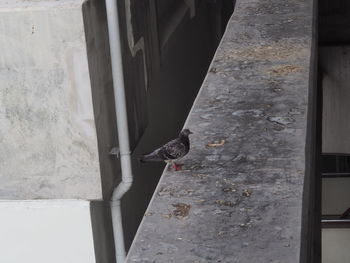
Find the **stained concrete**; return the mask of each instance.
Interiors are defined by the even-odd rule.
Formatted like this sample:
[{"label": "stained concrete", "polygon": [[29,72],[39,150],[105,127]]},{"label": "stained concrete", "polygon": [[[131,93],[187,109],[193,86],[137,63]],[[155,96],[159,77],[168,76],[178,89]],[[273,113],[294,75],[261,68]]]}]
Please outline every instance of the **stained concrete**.
[{"label": "stained concrete", "polygon": [[0,1],[0,47],[2,51],[0,55],[0,146],[0,199],[36,199],[41,198],[102,199],[102,188],[94,113],[93,108],[90,75],[88,64],[82,7],[84,0],[67,0],[65,1]]},{"label": "stained concrete", "polygon": [[300,262],[303,192],[304,182],[312,164],[306,162],[309,145],[308,115],[312,119],[309,102],[310,77],[312,64],[312,35],[313,2],[298,0],[279,1],[275,0],[239,0],[215,57],[185,126],[195,132],[191,138],[191,151],[182,161],[184,170],[179,172],[165,170],[151,202],[144,217],[128,255],[127,262],[284,262]]}]

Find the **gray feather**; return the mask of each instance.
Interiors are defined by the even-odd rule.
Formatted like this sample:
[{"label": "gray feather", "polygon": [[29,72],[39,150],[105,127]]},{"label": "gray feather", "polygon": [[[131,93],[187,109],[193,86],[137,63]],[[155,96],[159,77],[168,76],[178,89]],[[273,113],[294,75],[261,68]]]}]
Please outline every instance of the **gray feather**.
[{"label": "gray feather", "polygon": [[160,161],[175,160],[183,157],[189,152],[190,146],[190,142],[188,137],[191,133],[189,130],[185,129],[180,133],[178,138],[172,140],[161,147],[148,154],[143,155],[140,159],[141,162],[155,162]]}]

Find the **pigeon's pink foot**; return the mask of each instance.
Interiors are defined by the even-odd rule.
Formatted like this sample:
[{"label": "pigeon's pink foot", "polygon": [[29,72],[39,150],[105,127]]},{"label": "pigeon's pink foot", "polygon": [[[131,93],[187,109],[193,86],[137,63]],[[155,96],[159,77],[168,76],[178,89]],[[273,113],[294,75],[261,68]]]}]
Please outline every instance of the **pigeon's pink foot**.
[{"label": "pigeon's pink foot", "polygon": [[174,167],[175,171],[179,171],[182,170],[182,165],[180,164],[173,163],[173,169]]}]

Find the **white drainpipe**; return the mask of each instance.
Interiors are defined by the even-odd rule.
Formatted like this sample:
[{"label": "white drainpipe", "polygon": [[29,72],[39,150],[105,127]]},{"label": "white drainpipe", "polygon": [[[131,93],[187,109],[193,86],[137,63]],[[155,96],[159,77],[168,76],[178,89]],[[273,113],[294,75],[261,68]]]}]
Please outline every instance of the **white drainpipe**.
[{"label": "white drainpipe", "polygon": [[131,164],[127,116],[124,81],[122,62],[120,39],[120,34],[118,17],[117,0],[106,0],[106,5],[108,26],[110,50],[112,66],[113,82],[115,101],[115,106],[118,132],[119,150],[121,165],[122,177],[122,181],[114,190],[110,204],[111,208],[116,258],[117,263],[123,263],[125,260],[125,251],[120,202],[120,200],[123,196],[130,188],[133,180]]}]

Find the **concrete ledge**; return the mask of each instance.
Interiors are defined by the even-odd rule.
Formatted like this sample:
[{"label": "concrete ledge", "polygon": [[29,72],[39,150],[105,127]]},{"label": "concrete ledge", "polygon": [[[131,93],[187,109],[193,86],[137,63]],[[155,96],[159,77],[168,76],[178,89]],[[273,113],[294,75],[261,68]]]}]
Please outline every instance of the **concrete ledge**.
[{"label": "concrete ledge", "polygon": [[308,102],[311,60],[312,38],[313,1],[291,0],[282,1],[276,0],[238,0],[235,11],[188,119],[186,127],[194,131],[191,151],[183,161],[185,171],[177,172],[165,170],[128,255],[127,262],[284,262],[299,262],[302,218],[302,201],[306,163]]}]

